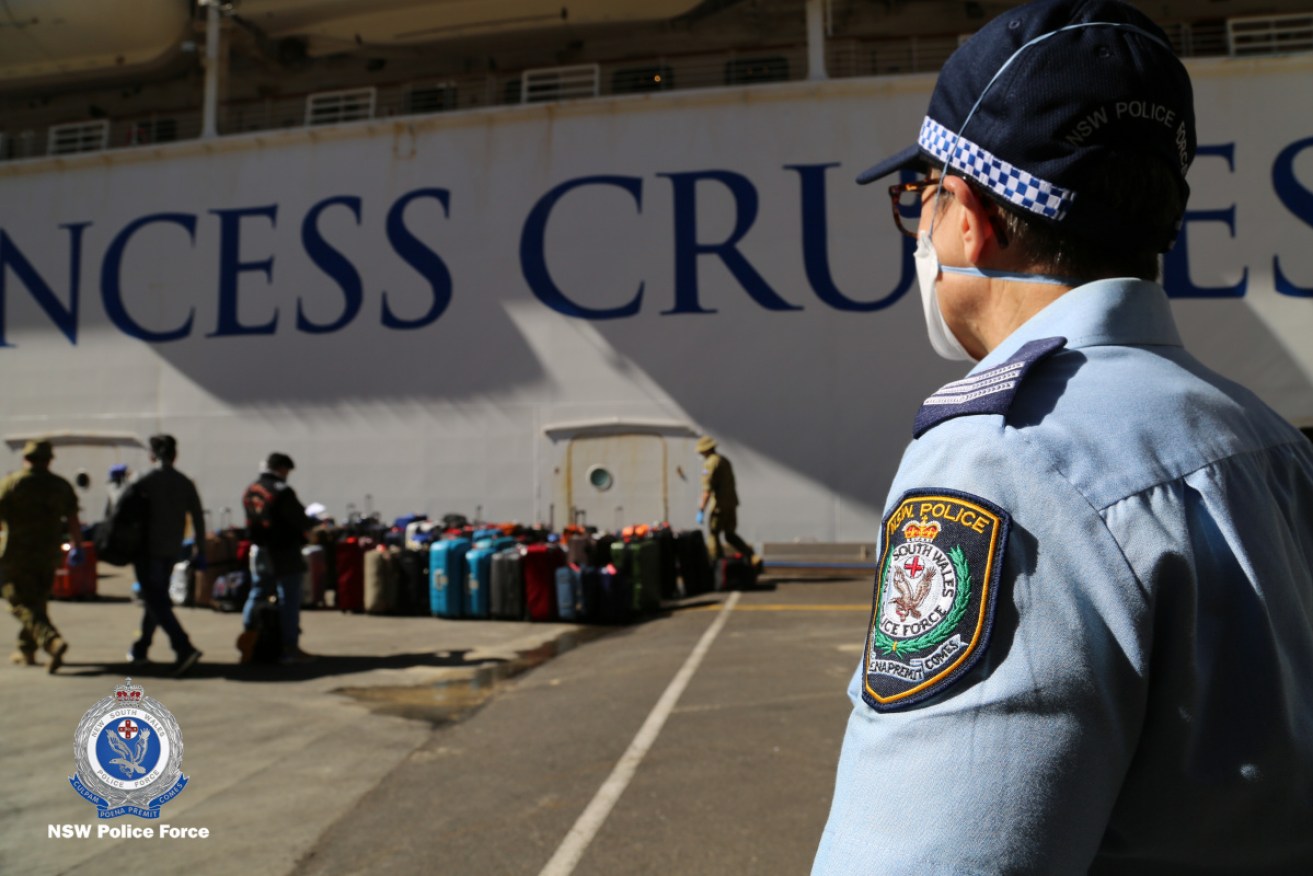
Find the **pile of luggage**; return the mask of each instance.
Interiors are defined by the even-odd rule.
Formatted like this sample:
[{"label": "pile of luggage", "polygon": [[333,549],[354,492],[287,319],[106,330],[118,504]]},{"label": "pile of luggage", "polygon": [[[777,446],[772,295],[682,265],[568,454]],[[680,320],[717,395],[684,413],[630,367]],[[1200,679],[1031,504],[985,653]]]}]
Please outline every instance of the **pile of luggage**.
[{"label": "pile of luggage", "polygon": [[[303,551],[307,565],[302,590],[302,608],[327,608],[370,614],[608,624],[628,624],[660,610],[662,602],[691,597],[713,590],[743,589],[755,584],[755,570],[745,558],[733,557],[711,564],[701,531],[674,532],[667,524],[631,526],[611,534],[569,525],[561,532],[512,524],[473,524],[454,513],[436,521],[412,514],[387,524],[374,516],[353,519],[344,525],[316,528]],[[181,561],[175,569],[175,587],[170,589],[175,603],[210,607],[228,611],[240,611],[250,586],[249,544],[241,530],[228,528],[205,537],[202,569]]]}]

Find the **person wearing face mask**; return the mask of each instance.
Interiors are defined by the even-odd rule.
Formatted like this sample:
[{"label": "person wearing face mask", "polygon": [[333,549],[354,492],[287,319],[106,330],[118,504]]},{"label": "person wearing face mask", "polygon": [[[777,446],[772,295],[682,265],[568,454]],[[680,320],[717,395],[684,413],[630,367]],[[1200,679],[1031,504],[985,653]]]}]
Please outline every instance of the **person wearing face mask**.
[{"label": "person wearing face mask", "polygon": [[1189,191],[1185,177],[1196,148],[1191,82],[1161,30],[1129,4],[1112,0],[1042,0],[1002,13],[961,46],[943,67],[915,145],[862,173],[863,184],[902,172],[890,190],[899,229],[917,239],[916,264],[931,346],[943,357],[976,362],[967,375],[935,391],[923,404],[887,500],[869,626],[849,692],[853,705],[840,755],[832,807],[812,873],[1313,873],[1313,607],[1313,451],[1304,437],[1248,391],[1210,371],[1184,349],[1158,276],[1158,262],[1179,229]]}]

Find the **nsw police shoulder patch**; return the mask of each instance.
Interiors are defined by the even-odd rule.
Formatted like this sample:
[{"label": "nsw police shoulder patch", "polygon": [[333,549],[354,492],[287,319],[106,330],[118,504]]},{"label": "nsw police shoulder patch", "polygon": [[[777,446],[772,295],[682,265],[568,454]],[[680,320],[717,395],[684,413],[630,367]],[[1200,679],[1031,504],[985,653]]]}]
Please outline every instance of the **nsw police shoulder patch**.
[{"label": "nsw police shoulder patch", "polygon": [[883,523],[883,544],[863,665],[863,698],[875,711],[892,711],[918,703],[944,690],[977,663],[988,642],[1010,518],[1006,512],[980,497],[945,489],[923,489],[906,492]]}]

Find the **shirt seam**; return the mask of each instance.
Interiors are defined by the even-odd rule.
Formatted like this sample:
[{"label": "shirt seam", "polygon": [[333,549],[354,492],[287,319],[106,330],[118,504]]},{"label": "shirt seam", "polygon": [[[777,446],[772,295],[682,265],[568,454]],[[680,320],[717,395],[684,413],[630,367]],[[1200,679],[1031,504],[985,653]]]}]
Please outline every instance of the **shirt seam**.
[{"label": "shirt seam", "polygon": [[1248,449],[1243,451],[1224,454],[1204,462],[1193,469],[1163,478],[1109,502],[1097,510],[1100,516],[1113,507],[1134,498],[1142,496],[1151,491],[1169,484],[1180,482],[1200,472],[1226,462],[1263,455],[1279,449],[1286,449],[1299,446],[1294,439],[1267,444],[1261,447]]},{"label": "shirt seam", "polygon": [[1123,545],[1109,527],[1102,510],[1095,506],[1085,492],[1078,487],[1057,464],[1056,459],[1046,448],[1034,441],[1021,430],[1005,424],[1004,431],[1013,433],[1037,456],[1047,464],[1050,470],[1076,494],[1099,522],[1100,526],[1116,549],[1126,570],[1134,581],[1146,609],[1152,607],[1152,600],[1145,582],[1128,558]]}]

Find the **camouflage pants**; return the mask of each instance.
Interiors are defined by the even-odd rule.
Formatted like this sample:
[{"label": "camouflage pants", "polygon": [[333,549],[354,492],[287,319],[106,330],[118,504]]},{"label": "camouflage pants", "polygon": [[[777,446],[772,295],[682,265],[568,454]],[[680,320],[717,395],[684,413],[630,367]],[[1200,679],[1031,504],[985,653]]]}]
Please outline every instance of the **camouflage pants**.
[{"label": "camouflage pants", "polygon": [[34,567],[21,566],[4,569],[4,582],[0,590],[11,607],[11,612],[18,620],[21,625],[17,641],[19,650],[30,653],[45,647],[48,642],[59,635],[49,618],[47,608],[53,587],[54,567]]},{"label": "camouflage pants", "polygon": [[724,549],[721,542],[721,535],[727,543],[751,561],[754,557],[753,549],[736,533],[737,523],[736,509],[732,508],[725,509],[713,508],[708,517],[708,533],[707,544],[709,553],[713,561],[724,557]]}]

